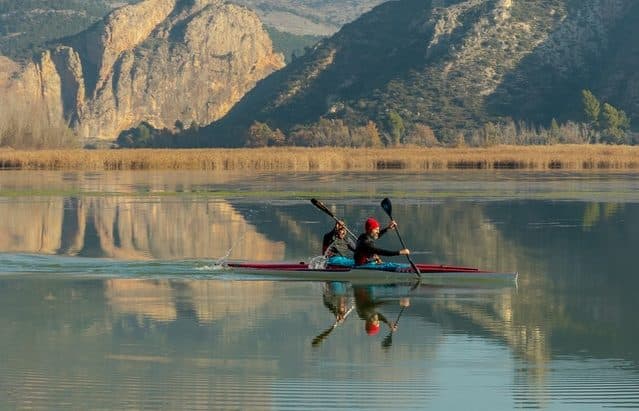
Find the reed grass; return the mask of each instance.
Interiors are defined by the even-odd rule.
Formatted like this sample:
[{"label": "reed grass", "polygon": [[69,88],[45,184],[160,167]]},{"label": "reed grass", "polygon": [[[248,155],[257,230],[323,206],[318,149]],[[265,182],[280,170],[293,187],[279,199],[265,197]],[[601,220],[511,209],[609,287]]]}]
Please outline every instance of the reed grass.
[{"label": "reed grass", "polygon": [[412,171],[459,169],[600,170],[628,170],[639,171],[639,146],[583,145],[553,145],[549,146],[496,146],[488,148],[425,148],[409,147],[378,149],[320,148],[303,148],[293,147],[241,149],[148,149],[98,150],[42,150],[34,151],[0,149],[0,169],[44,170],[116,170],[181,169],[227,171],[371,171],[393,169]]}]

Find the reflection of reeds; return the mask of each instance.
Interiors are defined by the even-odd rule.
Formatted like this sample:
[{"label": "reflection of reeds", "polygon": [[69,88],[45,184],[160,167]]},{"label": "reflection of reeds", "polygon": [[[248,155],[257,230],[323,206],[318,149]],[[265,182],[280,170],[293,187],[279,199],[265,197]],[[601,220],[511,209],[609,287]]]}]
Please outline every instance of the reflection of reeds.
[{"label": "reflection of reeds", "polygon": [[498,146],[487,148],[423,148],[407,147],[387,149],[306,148],[210,149],[185,149],[93,150],[50,150],[34,151],[0,150],[0,168],[27,169],[79,169],[102,170],[168,169],[190,169],[232,171],[267,171],[272,170],[295,171],[330,171],[399,169],[412,171],[454,169],[532,169],[539,170],[562,169],[573,170],[610,169],[639,170],[639,147],[632,146],[584,145],[554,145],[550,146]]}]

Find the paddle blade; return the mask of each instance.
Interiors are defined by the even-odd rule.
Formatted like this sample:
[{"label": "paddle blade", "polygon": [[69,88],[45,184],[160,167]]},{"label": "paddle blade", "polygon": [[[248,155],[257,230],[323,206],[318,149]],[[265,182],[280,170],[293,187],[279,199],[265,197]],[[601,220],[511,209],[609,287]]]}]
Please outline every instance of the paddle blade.
[{"label": "paddle blade", "polygon": [[384,198],[381,202],[381,206],[390,218],[393,219],[392,214],[392,204],[389,198]]},{"label": "paddle blade", "polygon": [[320,344],[336,327],[336,325],[333,325],[315,337],[312,341],[312,346],[316,346]]},{"label": "paddle blade", "polygon": [[393,333],[391,332],[385,337],[381,344],[382,348],[387,348],[391,347],[392,343],[392,341]]},{"label": "paddle blade", "polygon": [[320,201],[314,198],[310,200],[312,204],[327,214],[333,218],[335,218],[334,214]]}]

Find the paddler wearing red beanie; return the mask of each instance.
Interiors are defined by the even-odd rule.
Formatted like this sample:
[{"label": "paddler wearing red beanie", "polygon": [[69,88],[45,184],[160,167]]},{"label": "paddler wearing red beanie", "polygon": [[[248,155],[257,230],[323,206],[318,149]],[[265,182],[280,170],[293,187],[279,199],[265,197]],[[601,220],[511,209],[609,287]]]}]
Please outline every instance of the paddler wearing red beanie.
[{"label": "paddler wearing red beanie", "polygon": [[380,230],[380,224],[375,218],[369,217],[365,222],[364,226],[365,230],[358,238],[354,255],[355,265],[362,265],[370,263],[380,263],[382,262],[379,256],[386,256],[409,255],[411,250],[405,249],[395,251],[378,248],[375,245],[375,240],[384,235],[389,230],[397,228],[397,224],[393,219],[388,226]]}]

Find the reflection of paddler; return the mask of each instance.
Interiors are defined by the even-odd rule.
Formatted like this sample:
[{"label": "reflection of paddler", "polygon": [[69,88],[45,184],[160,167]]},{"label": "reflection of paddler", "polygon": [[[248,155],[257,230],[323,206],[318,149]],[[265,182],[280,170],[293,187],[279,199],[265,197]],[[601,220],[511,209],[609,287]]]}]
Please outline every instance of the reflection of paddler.
[{"label": "reflection of paddler", "polygon": [[342,282],[328,282],[324,284],[323,299],[323,303],[334,315],[338,324],[344,321],[348,308],[348,296],[350,291],[347,284]]},{"label": "reflection of paddler", "polygon": [[[355,308],[349,301],[350,290],[347,283],[339,282],[327,282],[324,284],[323,295],[323,300],[324,306],[328,308],[333,314],[335,317],[335,321],[332,326],[328,328],[318,335],[312,340],[312,345],[317,346],[339,325],[343,323],[353,309]],[[350,308],[346,308],[350,305]]]},{"label": "reflection of paddler", "polygon": [[[364,320],[366,333],[371,336],[377,334],[380,330],[381,323],[387,324],[391,332],[394,332],[397,328],[397,324],[389,321],[383,314],[379,312],[378,307],[388,302],[380,299],[376,299],[375,294],[375,289],[378,287],[368,286],[354,286],[354,293],[357,312],[360,318]],[[403,307],[407,307],[410,303],[408,298],[400,298],[400,304]]]}]

